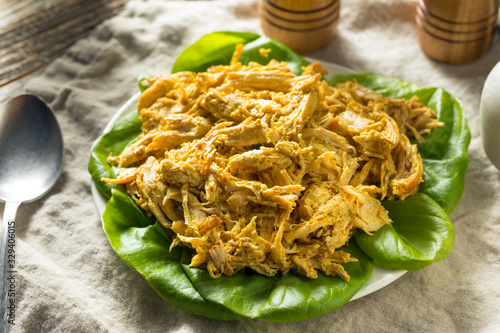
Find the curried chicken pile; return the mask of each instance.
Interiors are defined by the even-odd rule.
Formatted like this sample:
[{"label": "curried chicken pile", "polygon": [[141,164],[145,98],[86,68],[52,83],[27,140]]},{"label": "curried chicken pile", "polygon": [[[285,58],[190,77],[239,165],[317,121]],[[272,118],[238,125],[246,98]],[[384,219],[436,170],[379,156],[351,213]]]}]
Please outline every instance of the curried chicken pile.
[{"label": "curried chicken pile", "polygon": [[142,82],[149,86],[137,102],[143,132],[136,142],[125,148],[120,156],[110,156],[108,161],[124,168],[116,179],[102,179],[110,183],[125,184],[128,193],[141,208],[154,215],[161,225],[173,231],[172,247],[183,245],[194,249],[190,267],[206,268],[214,279],[222,274],[230,275],[244,268],[269,276],[294,270],[310,278],[316,278],[319,270],[328,275],[337,275],[349,282],[349,276],[341,264],[357,260],[340,249],[358,228],[370,234],[392,221],[381,204],[380,199],[403,199],[416,192],[422,179],[423,167],[416,145],[411,144],[408,137],[414,136],[417,140],[442,124],[435,119],[436,113],[413,98],[409,100],[388,98],[353,82],[331,87],[321,78],[325,71],[317,62],[305,67],[301,76],[291,73],[286,63],[271,60],[267,66],[254,63],[245,66],[238,62],[242,47],[238,45],[229,66],[213,66],[203,73],[182,72],[157,76]]}]

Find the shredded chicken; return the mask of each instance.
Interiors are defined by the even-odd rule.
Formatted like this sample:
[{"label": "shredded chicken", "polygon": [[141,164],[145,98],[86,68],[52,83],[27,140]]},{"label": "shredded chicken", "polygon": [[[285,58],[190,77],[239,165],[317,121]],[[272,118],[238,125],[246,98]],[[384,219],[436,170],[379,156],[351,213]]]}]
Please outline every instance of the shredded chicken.
[{"label": "shredded chicken", "polygon": [[192,267],[205,268],[214,279],[222,274],[229,275],[246,268],[268,276],[293,270],[310,278],[316,278],[319,270],[328,275],[337,275],[349,282],[349,277],[342,264],[358,260],[340,249],[359,228],[370,234],[392,221],[379,199],[403,199],[416,192],[422,179],[423,165],[415,145],[410,144],[409,135],[421,141],[423,135],[442,124],[435,119],[436,113],[413,98],[409,100],[389,98],[351,81],[331,88],[321,77],[327,72],[317,63],[305,67],[303,75],[297,76],[290,72],[287,63],[271,60],[267,66],[254,63],[244,66],[238,61],[242,50],[238,45],[229,66],[214,66],[202,73],[185,72],[162,75],[147,79],[149,88],[142,93],[138,103],[139,116],[143,124],[141,136],[118,156],[110,156],[109,161],[124,169],[116,179],[102,179],[111,183],[126,184],[127,192],[143,210],[155,216],[162,226],[173,230],[172,247],[183,245],[193,249]]}]

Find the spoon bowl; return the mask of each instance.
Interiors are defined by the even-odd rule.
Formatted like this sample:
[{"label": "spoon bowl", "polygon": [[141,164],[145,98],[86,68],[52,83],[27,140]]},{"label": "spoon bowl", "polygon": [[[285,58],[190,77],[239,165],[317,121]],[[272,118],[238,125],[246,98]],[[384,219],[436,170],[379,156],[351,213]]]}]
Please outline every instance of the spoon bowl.
[{"label": "spoon bowl", "polygon": [[7,305],[8,298],[7,292],[9,272],[15,271],[13,266],[14,260],[10,257],[14,251],[10,251],[15,244],[15,218],[17,210],[21,203],[36,200],[46,193],[55,183],[61,171],[63,156],[63,142],[60,128],[52,111],[43,100],[34,95],[24,94],[11,99],[4,107],[0,107],[0,201],[5,202],[5,207],[0,242],[0,279],[0,332],[6,332],[8,320]]}]

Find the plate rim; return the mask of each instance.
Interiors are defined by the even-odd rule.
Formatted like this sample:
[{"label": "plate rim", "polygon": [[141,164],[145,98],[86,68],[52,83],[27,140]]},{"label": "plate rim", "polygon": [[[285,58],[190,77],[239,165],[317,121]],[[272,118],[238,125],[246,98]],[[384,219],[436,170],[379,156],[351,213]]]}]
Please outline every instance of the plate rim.
[{"label": "plate rim", "polygon": [[[404,275],[408,271],[404,270],[393,270],[384,268],[374,263],[372,274],[365,284],[350,300],[351,301],[361,298],[377,291],[389,285]],[[136,104],[142,92],[137,92],[122,105],[109,121],[101,134],[105,134],[111,130],[113,126],[118,120],[132,112],[136,111]],[[347,75],[356,73],[354,70],[344,66],[318,59],[306,57],[305,59],[311,62],[319,62],[329,73],[325,76],[328,78],[334,75]],[[102,222],[102,216],[106,207],[107,200],[97,188],[95,181],[91,177],[91,192],[96,209]]]}]

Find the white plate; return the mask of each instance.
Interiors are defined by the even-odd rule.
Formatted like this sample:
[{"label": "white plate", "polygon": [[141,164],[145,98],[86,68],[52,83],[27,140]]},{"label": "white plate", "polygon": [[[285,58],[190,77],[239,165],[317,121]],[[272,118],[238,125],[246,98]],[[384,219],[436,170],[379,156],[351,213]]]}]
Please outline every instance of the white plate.
[{"label": "white plate", "polygon": [[[391,270],[375,265],[371,276],[367,282],[351,300],[354,300],[360,298],[376,291],[388,285],[402,276],[407,271],[401,270]],[[140,93],[137,93],[123,105],[110,121],[104,130],[104,133],[109,132],[111,128],[118,120],[132,112],[136,112],[136,106]],[[313,59],[307,59],[310,61],[318,61],[329,73],[327,77],[338,74],[345,75],[355,73],[351,69],[335,64]],[[98,191],[94,182],[92,180],[92,194],[98,212],[101,217],[105,209],[107,201],[103,195]]]}]

